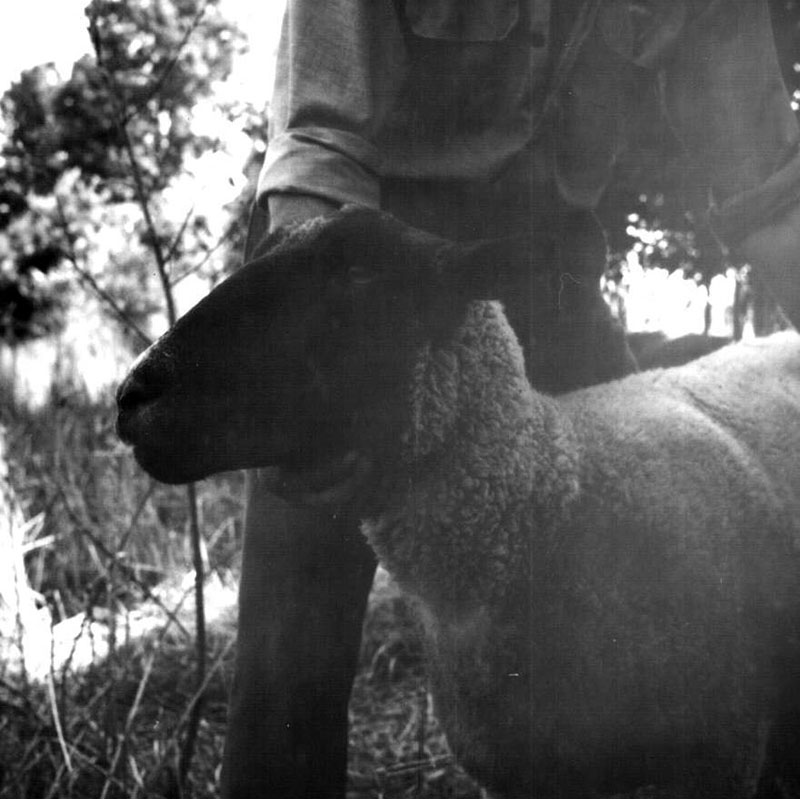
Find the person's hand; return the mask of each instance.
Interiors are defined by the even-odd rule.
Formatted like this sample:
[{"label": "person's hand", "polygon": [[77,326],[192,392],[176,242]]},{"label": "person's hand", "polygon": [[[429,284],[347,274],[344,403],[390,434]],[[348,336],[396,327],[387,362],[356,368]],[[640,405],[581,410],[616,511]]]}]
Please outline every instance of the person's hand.
[{"label": "person's hand", "polygon": [[292,194],[271,194],[268,198],[270,225],[270,230],[289,227],[296,225],[316,217],[330,215],[340,208],[337,203],[326,199],[310,195]]},{"label": "person's hand", "polygon": [[279,467],[265,467],[258,469],[260,483],[271,492],[291,504],[318,507],[340,504],[351,500],[358,495],[373,474],[373,463],[367,456],[353,450],[337,456],[321,460],[302,469],[290,469]]}]

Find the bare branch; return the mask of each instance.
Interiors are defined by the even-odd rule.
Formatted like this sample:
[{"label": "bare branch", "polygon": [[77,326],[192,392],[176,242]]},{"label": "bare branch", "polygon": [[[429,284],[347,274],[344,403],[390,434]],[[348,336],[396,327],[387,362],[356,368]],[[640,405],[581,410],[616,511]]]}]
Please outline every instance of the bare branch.
[{"label": "bare branch", "polygon": [[[163,292],[169,324],[173,325],[177,320],[177,312],[169,274],[169,264],[188,221],[188,217],[169,251],[165,252],[162,247],[151,211],[142,173],[130,135],[124,113],[119,104],[117,87],[113,72],[104,64],[101,38],[95,17],[92,22],[92,38],[98,64],[115,100],[115,119],[132,172],[137,200],[144,219]],[[197,674],[198,696],[190,709],[189,725],[180,758],[178,775],[179,785],[184,783],[190,765],[202,711],[202,701],[206,676],[206,636],[203,586],[204,578],[201,539],[197,509],[197,499],[195,486],[191,484],[187,487],[187,502],[190,519],[190,531],[195,569]],[[193,22],[186,31],[171,63],[154,86],[155,93],[160,90],[205,11],[205,4],[198,12]]]},{"label": "bare branch", "polygon": [[172,279],[171,286],[173,287],[191,275],[199,272],[219,249],[231,236],[236,228],[237,222],[232,222],[227,228],[214,245],[206,253],[205,257],[198,263],[188,268]]},{"label": "bare branch", "polygon": [[140,580],[133,570],[114,553],[90,530],[85,522],[81,520],[71,504],[62,486],[58,485],[57,490],[61,497],[67,513],[76,524],[79,534],[86,537],[97,549],[109,563],[108,568],[116,567],[122,572],[126,579],[138,587],[146,598],[155,603],[166,615],[169,622],[174,623],[184,636],[190,638],[190,633],[178,618],[175,611],[169,609],[159,597],[153,593],[144,581]]},{"label": "bare branch", "polygon": [[140,208],[150,240],[150,248],[156,261],[157,271],[162,285],[169,323],[173,325],[177,318],[174,298],[169,289],[168,262],[158,237],[158,230],[152,214],[141,168],[128,129],[124,110],[121,106],[119,89],[112,70],[106,66],[103,54],[102,40],[97,23],[97,19],[93,8],[90,24],[91,36],[97,62],[101,74],[106,82],[110,98],[114,108],[114,120],[130,165],[133,178],[136,200]]},{"label": "bare branch", "polygon": [[[187,213],[166,254],[166,259],[168,263],[172,261],[181,242],[186,229],[194,213],[194,206],[192,206]],[[174,286],[174,280],[170,284]]]},{"label": "bare branch", "polygon": [[[175,55],[171,58],[166,67],[151,88],[146,97],[142,99],[137,108],[133,110],[130,116],[125,115],[122,122],[126,125],[135,118],[140,109],[146,106],[152,99],[158,95],[177,64],[180,56],[189,40],[198,27],[208,8],[207,1],[197,12],[178,43],[175,49]],[[93,38],[93,44],[97,53],[97,47],[94,43]]]}]

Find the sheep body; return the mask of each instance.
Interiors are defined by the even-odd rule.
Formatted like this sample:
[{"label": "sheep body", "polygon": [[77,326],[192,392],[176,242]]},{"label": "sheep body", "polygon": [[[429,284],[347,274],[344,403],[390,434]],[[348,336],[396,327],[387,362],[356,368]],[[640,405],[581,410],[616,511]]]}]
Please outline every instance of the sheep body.
[{"label": "sheep body", "polygon": [[679,369],[649,372],[552,400],[529,389],[517,343],[496,303],[471,305],[466,321],[447,350],[425,350],[414,373],[412,424],[398,456],[408,469],[387,512],[365,522],[364,533],[386,568],[417,601],[429,641],[437,712],[466,768],[508,796],[573,795],[592,789],[620,790],[651,782],[690,782],[698,795],[750,796],[762,765],[766,724],[793,694],[790,678],[800,663],[796,626],[800,619],[800,341],[794,333],[732,347]]},{"label": "sheep body", "polygon": [[497,286],[519,285],[537,252],[536,240],[458,243],[437,239],[375,212],[356,208],[299,229],[216,288],[139,360],[119,391],[119,430],[150,474],[169,483],[193,480],[221,470],[279,465],[286,484],[330,501],[359,485],[366,537],[397,583],[416,600],[427,633],[436,709],[465,767],[507,797],[588,797],[648,785],[679,786],[684,797],[749,797],[778,751],[792,757],[800,742],[800,551],[800,340],[794,333],[730,347],[678,369],[648,372],[554,399],[531,390],[520,347],[499,304],[472,300],[497,296]]}]

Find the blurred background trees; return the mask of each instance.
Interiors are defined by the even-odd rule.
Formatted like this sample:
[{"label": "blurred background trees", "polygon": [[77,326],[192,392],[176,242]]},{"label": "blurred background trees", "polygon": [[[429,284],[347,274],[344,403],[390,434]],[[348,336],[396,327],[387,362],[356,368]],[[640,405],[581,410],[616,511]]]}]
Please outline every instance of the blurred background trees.
[{"label": "blurred background trees", "polygon": [[[195,111],[229,75],[233,59],[246,46],[243,34],[220,13],[217,0],[154,0],[150,3],[95,0],[86,8],[96,52],[76,62],[68,79],[61,79],[51,65],[32,66],[1,97],[3,122],[0,167],[0,339],[15,343],[61,330],[66,309],[79,285],[101,297],[101,308],[141,344],[149,334],[148,318],[161,307],[164,295],[152,262],[154,251],[164,257],[172,290],[191,275],[206,281],[197,294],[220,276],[227,250],[237,245],[243,227],[239,203],[227,215],[221,200],[211,218],[204,203],[187,203],[181,195],[193,190],[187,175],[207,154],[225,151],[226,143],[210,123],[195,125]],[[244,103],[223,108],[219,102],[214,111],[248,133],[263,148],[264,112]],[[244,191],[243,162],[229,180]]]}]

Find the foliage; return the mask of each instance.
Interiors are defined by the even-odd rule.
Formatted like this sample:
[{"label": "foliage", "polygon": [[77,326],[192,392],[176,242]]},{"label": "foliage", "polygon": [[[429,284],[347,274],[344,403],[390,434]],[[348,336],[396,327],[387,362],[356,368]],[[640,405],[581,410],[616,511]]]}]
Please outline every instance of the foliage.
[{"label": "foliage", "polygon": [[[110,397],[95,403],[77,393],[56,397],[49,408],[35,413],[4,403],[0,423],[8,432],[8,466],[24,518],[41,519],[28,542],[28,567],[31,583],[46,604],[55,625],[53,653],[44,641],[45,657],[53,657],[53,696],[38,683],[0,668],[0,699],[5,721],[0,726],[0,762],[6,769],[5,781],[0,770],[0,797],[99,796],[108,782],[111,796],[127,796],[141,773],[149,779],[167,779],[186,728],[186,708],[193,698],[191,597],[173,575],[187,573],[192,563],[186,532],[190,522],[182,489],[155,484],[137,467],[130,452],[119,444],[114,429],[115,405]],[[208,532],[205,571],[212,585],[224,587],[229,607],[234,607],[234,572],[240,544],[241,474],[230,474],[205,482],[198,491],[201,522]],[[207,714],[219,716],[227,691],[217,666],[229,665],[233,631],[229,615],[226,629],[211,633],[209,650],[216,666],[210,670]],[[215,748],[209,764],[218,763],[223,730],[219,719],[210,742],[205,728],[199,746]],[[199,769],[192,779],[214,784],[213,771]],[[144,642],[137,625],[151,616],[155,620]],[[90,666],[81,654],[88,646],[103,658]],[[63,735],[72,758],[72,769],[67,769],[59,737]],[[122,740],[134,755],[115,761]],[[131,711],[139,684],[144,679],[140,706]],[[54,726],[54,701],[60,718],[61,733]]]},{"label": "foliage", "polygon": [[[52,192],[62,172],[76,167],[85,179],[98,178],[97,190],[110,189],[109,201],[134,200],[127,149],[129,139],[144,172],[145,188],[150,194],[163,190],[181,169],[188,151],[196,153],[219,142],[194,134],[190,127],[191,110],[198,100],[211,94],[214,81],[226,79],[233,56],[242,43],[238,31],[218,13],[216,0],[157,0],[135,3],[112,0],[93,0],[87,9],[101,61],[87,55],[75,64],[70,79],[59,83],[51,67],[37,67],[23,74],[5,95],[2,106],[9,125],[5,172],[17,189],[43,194]],[[24,195],[13,199],[14,207],[24,205]],[[127,126],[127,135],[119,121],[120,116]]]},{"label": "foliage", "polygon": [[[94,403],[77,392],[52,398],[51,406],[36,412],[5,405],[0,421],[7,430],[11,474],[25,518],[44,514],[38,537],[59,542],[56,547],[42,547],[31,552],[29,567],[33,588],[45,598],[57,622],[85,610],[92,597],[105,597],[112,587],[115,572],[127,582],[126,596],[136,584],[140,595],[146,595],[148,588],[175,573],[185,573],[191,564],[185,539],[188,519],[182,490],[153,482],[136,464],[130,451],[119,442],[114,429],[116,408],[111,396]],[[233,474],[205,484],[201,493],[201,514],[215,547],[213,567],[229,571],[234,561],[239,530],[241,475]]]},{"label": "foliage", "polygon": [[[166,190],[183,174],[187,160],[224,144],[212,135],[196,133],[191,124],[194,106],[212,94],[215,83],[227,77],[235,54],[244,44],[240,32],[219,13],[218,0],[144,0],[140,2],[93,0],[86,9],[98,57],[86,56],[76,63],[68,80],[62,81],[51,66],[35,67],[23,73],[0,100],[4,122],[0,166],[0,335],[7,340],[33,337],[57,327],[56,311],[64,308],[66,277],[57,267],[65,263],[90,274],[117,306],[116,317],[130,316],[135,327],[154,309],[147,265],[153,234],[136,204],[146,196],[158,228],[159,246],[168,253],[177,273],[207,256],[217,243],[204,218],[172,219],[163,198]],[[105,266],[112,257],[117,268],[109,271]]]}]

